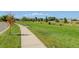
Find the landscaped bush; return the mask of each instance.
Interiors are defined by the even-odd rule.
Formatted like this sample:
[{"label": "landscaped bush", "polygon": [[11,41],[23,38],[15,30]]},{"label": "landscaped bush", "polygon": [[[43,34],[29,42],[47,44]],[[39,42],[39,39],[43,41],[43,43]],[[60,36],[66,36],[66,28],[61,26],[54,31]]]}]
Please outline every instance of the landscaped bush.
[{"label": "landscaped bush", "polygon": [[63,26],[63,24],[59,24],[59,26]]},{"label": "landscaped bush", "polygon": [[76,22],[76,24],[79,24],[79,22]]},{"label": "landscaped bush", "polygon": [[49,25],[51,25],[51,22],[48,22]]}]

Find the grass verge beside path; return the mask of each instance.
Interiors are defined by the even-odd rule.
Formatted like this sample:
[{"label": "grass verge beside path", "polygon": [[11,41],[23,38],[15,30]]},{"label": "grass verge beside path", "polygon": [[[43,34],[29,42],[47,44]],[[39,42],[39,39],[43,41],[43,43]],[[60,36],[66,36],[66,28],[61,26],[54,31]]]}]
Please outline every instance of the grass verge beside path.
[{"label": "grass verge beside path", "polygon": [[9,29],[4,33],[0,35],[0,48],[20,48],[21,46],[21,37],[17,35],[20,34],[20,29],[17,25],[13,25],[11,29],[11,34],[9,33],[10,29]]},{"label": "grass verge beside path", "polygon": [[79,48],[79,26],[77,26],[71,25],[73,26],[67,25],[60,26],[58,25],[49,25],[46,23],[44,23],[40,24],[42,23],[32,22],[17,22],[23,25],[28,26],[29,29],[42,41],[47,47],[51,47],[62,48]]}]

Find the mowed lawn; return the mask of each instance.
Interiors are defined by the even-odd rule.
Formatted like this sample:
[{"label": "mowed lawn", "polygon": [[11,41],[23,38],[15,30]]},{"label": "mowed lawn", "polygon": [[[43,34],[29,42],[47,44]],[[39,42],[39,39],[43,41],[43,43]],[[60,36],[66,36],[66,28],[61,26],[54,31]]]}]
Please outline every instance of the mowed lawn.
[{"label": "mowed lawn", "polygon": [[75,48],[79,47],[79,26],[71,25],[73,26],[69,25],[65,25],[61,26],[57,25],[49,25],[46,23],[41,23],[43,24],[35,22],[29,22],[31,21],[27,22],[28,21],[24,22],[17,22],[25,26],[29,26],[28,27],[40,40],[48,47],[62,48]]},{"label": "mowed lawn", "polygon": [[8,30],[4,33],[0,35],[0,48],[20,48],[21,46],[21,37],[17,35],[20,34],[20,29],[17,25],[13,25],[11,29],[11,33],[9,33],[10,31],[10,29]]}]

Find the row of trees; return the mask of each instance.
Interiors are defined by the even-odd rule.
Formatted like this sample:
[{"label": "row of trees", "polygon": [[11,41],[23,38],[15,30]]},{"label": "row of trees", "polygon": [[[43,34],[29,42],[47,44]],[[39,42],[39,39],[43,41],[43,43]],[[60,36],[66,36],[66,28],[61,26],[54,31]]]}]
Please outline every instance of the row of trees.
[{"label": "row of trees", "polygon": [[[39,17],[31,18],[24,17],[20,18],[14,18],[14,20],[19,21],[31,21],[35,22],[36,21],[40,22],[43,21],[48,22],[49,21],[53,21],[57,22],[64,21],[64,23],[68,23],[68,20],[65,16],[65,18],[61,18],[51,17],[47,17],[47,16],[44,18],[37,18]],[[8,15],[3,15],[5,16],[0,16],[0,21],[7,21],[6,18]],[[77,21],[77,19],[72,19],[72,21]]]},{"label": "row of trees", "polygon": [[64,23],[67,23],[68,22],[67,18],[61,18],[59,19],[55,17],[47,17],[47,16],[44,18],[40,18],[36,17],[34,18],[30,18],[24,17],[19,20],[24,21],[34,21],[32,22],[36,21],[40,22],[41,21],[45,21],[46,22],[51,21],[60,22],[60,20],[64,20]]}]

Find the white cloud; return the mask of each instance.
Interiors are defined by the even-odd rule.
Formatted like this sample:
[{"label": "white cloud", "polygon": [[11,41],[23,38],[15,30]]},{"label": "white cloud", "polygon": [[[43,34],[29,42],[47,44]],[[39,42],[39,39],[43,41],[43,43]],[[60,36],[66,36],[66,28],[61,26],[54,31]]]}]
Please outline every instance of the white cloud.
[{"label": "white cloud", "polygon": [[38,15],[47,15],[49,14],[41,13],[32,13],[31,15],[35,16]]},{"label": "white cloud", "polygon": [[24,14],[24,16],[44,16],[42,15],[46,16],[49,14],[44,13],[30,13],[28,14]]}]

